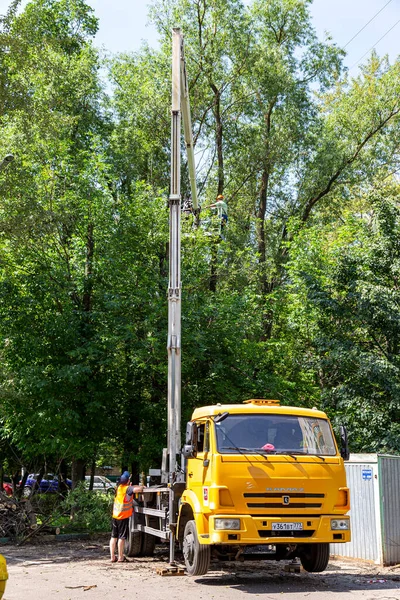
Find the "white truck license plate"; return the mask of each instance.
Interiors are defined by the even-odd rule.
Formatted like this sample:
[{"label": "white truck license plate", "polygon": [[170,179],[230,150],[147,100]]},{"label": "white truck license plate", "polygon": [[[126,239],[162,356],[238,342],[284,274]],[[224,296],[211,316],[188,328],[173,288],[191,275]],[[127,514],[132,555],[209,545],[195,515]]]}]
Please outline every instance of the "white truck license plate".
[{"label": "white truck license plate", "polygon": [[303,525],[302,523],[292,522],[272,522],[272,530],[275,531],[288,531],[299,530],[303,530]]}]

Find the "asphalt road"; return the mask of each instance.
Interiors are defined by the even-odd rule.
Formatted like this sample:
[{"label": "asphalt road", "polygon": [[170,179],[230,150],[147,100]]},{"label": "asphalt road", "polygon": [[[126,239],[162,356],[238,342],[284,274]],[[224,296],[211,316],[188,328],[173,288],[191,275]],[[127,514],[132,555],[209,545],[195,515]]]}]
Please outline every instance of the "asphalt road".
[{"label": "asphalt road", "polygon": [[284,572],[284,563],[233,563],[229,564],[213,563],[210,572],[202,577],[174,576],[164,577],[156,574],[156,568],[168,565],[165,550],[158,549],[153,559],[131,559],[125,564],[110,564],[108,556],[106,538],[95,541],[46,544],[22,547],[8,545],[0,547],[0,551],[7,559],[9,578],[3,600],[25,600],[29,598],[41,600],[99,600],[112,598],[120,600],[141,598],[147,600],[235,600],[249,596],[261,599],[300,600],[343,600],[348,598],[369,600],[378,599],[385,600],[400,599],[400,568],[380,568],[367,563],[332,560],[327,571],[321,574],[310,574],[303,571],[298,574]]}]

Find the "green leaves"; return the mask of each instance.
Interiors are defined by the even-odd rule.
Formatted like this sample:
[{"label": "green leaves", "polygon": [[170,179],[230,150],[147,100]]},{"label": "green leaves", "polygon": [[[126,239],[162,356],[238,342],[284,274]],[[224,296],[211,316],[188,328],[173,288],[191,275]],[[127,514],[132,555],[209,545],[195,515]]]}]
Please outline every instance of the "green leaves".
[{"label": "green leaves", "polygon": [[298,258],[292,263],[291,270],[300,288],[306,292],[305,305],[309,319],[315,322],[312,342],[315,365],[319,372],[323,406],[337,418],[348,423],[352,432],[351,444],[353,451],[382,451],[399,452],[398,424],[400,405],[399,371],[400,367],[399,353],[400,325],[399,312],[400,298],[397,287],[400,248],[398,243],[399,215],[397,204],[388,192],[372,196],[369,215],[348,216],[345,224],[334,229],[330,226],[318,231],[314,228],[314,254],[320,264],[311,271],[305,261],[310,261],[306,234],[295,243],[300,251],[293,249]]},{"label": "green leaves", "polygon": [[[351,424],[353,449],[398,449],[399,233],[395,183],[372,195],[371,190],[388,183],[398,167],[398,62],[391,66],[374,55],[354,81],[342,73],[342,52],[331,40],[318,41],[310,21],[308,0],[195,2],[191,0],[155,2],[151,12],[161,34],[161,50],[142,49],[134,55],[118,55],[107,62],[113,97],[106,99],[99,76],[100,59],[90,40],[98,27],[92,9],[82,0],[33,0],[19,16],[12,7],[0,27],[0,157],[12,151],[16,159],[0,176],[0,417],[3,444],[28,461],[91,460],[110,451],[137,470],[158,464],[166,438],[167,354],[168,216],[165,198],[169,180],[170,108],[170,27],[180,24],[184,30],[202,211],[199,228],[193,228],[192,218],[182,218],[183,415],[188,418],[194,406],[218,402],[239,402],[250,397],[276,397],[286,404],[324,405],[333,417]],[[229,223],[222,241],[215,222],[205,208],[222,192],[229,206]],[[183,192],[189,189],[186,168],[183,164]]]}]

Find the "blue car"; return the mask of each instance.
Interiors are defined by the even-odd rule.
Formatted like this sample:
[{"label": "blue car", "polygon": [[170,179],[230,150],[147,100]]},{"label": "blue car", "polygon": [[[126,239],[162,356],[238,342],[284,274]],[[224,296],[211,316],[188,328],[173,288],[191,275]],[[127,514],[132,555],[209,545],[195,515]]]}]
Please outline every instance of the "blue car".
[{"label": "blue car", "polygon": [[[38,493],[58,493],[58,476],[50,473],[44,475],[39,484]],[[24,496],[30,496],[31,491],[34,486],[39,475],[37,474],[29,474],[24,487]],[[69,489],[71,489],[72,483],[71,479],[66,479],[65,481]]]}]

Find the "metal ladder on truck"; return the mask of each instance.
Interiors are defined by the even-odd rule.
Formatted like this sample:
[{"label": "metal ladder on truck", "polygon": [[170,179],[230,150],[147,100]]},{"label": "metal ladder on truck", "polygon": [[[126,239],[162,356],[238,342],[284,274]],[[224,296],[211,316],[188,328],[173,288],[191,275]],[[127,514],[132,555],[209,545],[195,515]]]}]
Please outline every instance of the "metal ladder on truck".
[{"label": "metal ladder on truck", "polygon": [[180,228],[181,208],[180,169],[181,165],[181,121],[183,121],[184,136],[187,153],[193,212],[195,216],[199,214],[196,180],[192,129],[183,37],[180,28],[174,28],[172,32],[172,100],[171,123],[171,173],[169,203],[169,275],[168,298],[168,337],[167,341],[168,359],[168,427],[167,448],[164,452],[161,471],[161,484],[144,488],[130,521],[129,536],[126,545],[127,556],[147,556],[152,555],[157,538],[169,542],[170,565],[174,565],[175,555],[176,529],[179,499],[186,486],[181,453],[181,278],[180,274],[181,236]]}]

